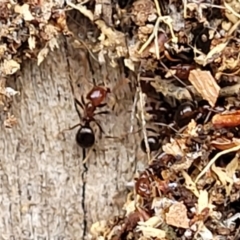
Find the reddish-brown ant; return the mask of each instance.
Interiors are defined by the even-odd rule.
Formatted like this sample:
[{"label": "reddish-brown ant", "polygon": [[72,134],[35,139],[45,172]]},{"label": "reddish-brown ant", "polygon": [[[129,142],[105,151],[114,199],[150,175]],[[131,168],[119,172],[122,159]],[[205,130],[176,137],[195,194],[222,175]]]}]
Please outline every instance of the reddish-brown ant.
[{"label": "reddish-brown ant", "polygon": [[96,107],[100,107],[100,106],[104,100],[105,100],[108,93],[110,93],[110,89],[108,88],[103,87],[99,86],[94,86],[91,91],[87,94],[86,99],[89,100],[92,105],[92,106]]},{"label": "reddish-brown ant", "polygon": [[190,71],[196,68],[194,65],[190,64],[178,64],[178,65],[170,67],[170,69],[177,71],[175,72],[175,76],[179,78],[180,80],[187,81],[189,77]]},{"label": "reddish-brown ant", "polygon": [[[76,141],[79,146],[83,148],[89,148],[93,146],[95,142],[95,135],[92,128],[91,129],[90,123],[94,121],[97,125],[102,133],[104,132],[101,126],[95,118],[96,115],[109,113],[110,112],[106,111],[95,112],[97,108],[99,108],[103,107],[107,104],[102,102],[106,99],[107,93],[111,92],[110,91],[110,89],[99,86],[94,86],[91,90],[87,95],[86,97],[89,102],[85,103],[83,96],[81,97],[82,103],[75,99],[75,107],[79,116],[79,117],[82,121],[82,123],[78,123],[78,124],[68,129],[69,130],[71,130],[77,127],[77,126],[81,126],[76,135]],[[81,117],[80,113],[78,110],[77,105],[78,105],[83,109],[84,113],[83,117]]]}]

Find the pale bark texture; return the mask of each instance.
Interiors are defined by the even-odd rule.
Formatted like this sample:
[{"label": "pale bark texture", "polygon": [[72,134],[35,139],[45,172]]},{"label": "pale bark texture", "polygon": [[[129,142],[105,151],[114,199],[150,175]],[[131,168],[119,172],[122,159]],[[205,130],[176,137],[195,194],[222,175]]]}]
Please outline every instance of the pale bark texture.
[{"label": "pale bark texture", "polygon": [[[107,115],[98,117],[105,132],[101,137],[96,126],[96,135],[97,141],[85,165],[83,163],[82,149],[75,143],[75,134],[79,128],[61,133],[62,130],[77,124],[80,120],[74,106],[74,99],[86,94],[91,88],[94,79],[96,84],[107,84],[111,89],[120,79],[124,78],[123,67],[120,62],[118,67],[114,69],[107,63],[103,66],[88,56],[88,50],[73,49],[70,38],[62,37],[59,41],[59,49],[49,54],[42,64],[38,67],[36,61],[30,60],[23,61],[21,71],[15,76],[7,81],[7,85],[20,92],[20,96],[14,96],[11,112],[18,118],[18,124],[11,129],[5,129],[1,123],[0,149],[1,163],[0,172],[1,176],[0,195],[0,239],[90,239],[89,230],[92,223],[118,214],[122,206],[122,202],[115,204],[114,195],[126,193],[126,183],[132,180],[136,171],[146,161],[139,152],[140,134],[131,134],[121,140],[117,139],[129,130],[131,123],[131,112],[134,95],[134,90],[126,86],[118,91],[118,100],[114,108],[106,107],[111,113]],[[106,135],[118,138],[106,138]],[[116,99],[115,94],[111,97]],[[91,69],[89,63],[88,58],[91,63]]]}]

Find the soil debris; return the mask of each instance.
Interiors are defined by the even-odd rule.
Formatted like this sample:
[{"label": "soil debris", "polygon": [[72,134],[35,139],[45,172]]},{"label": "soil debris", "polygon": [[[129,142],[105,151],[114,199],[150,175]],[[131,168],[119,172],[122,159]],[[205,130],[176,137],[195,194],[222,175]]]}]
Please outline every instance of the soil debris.
[{"label": "soil debris", "polygon": [[[131,122],[136,118],[141,121],[143,138],[139,145],[146,157],[146,170],[136,173],[132,190],[123,207],[125,214],[94,223],[91,229],[92,239],[120,239],[205,240],[209,239],[234,240],[239,239],[240,225],[240,193],[240,170],[239,161],[240,139],[240,77],[239,29],[240,21],[240,3],[236,0],[221,1],[217,0],[176,1],[172,0],[112,0],[44,1],[9,1],[5,0],[0,2],[0,99],[1,111],[6,111],[5,127],[14,127],[18,120],[8,112],[12,99],[19,93],[7,87],[7,77],[20,71],[22,61],[33,58],[39,66],[46,58],[50,52],[59,47],[61,35],[68,36],[74,39],[73,45],[76,49],[83,48],[97,61],[102,65],[108,62],[114,67],[122,63],[125,68],[125,85],[130,84],[136,86]],[[73,12],[77,12],[85,24],[80,23],[75,31],[70,27]],[[132,123],[131,133],[139,131]],[[121,92],[117,86],[114,92]]]}]

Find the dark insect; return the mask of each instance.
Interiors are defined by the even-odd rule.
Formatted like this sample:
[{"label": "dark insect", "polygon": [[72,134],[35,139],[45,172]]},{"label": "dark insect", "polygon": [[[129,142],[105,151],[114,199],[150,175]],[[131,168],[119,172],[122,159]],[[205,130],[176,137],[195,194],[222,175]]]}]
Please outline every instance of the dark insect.
[{"label": "dark insect", "polygon": [[195,66],[190,64],[178,64],[178,65],[170,67],[170,69],[175,70],[176,70],[175,76],[176,75],[180,80],[187,81],[189,77],[189,75],[191,70],[195,69]]},{"label": "dark insect", "polygon": [[[147,128],[147,133],[150,133],[147,139],[148,144],[150,153],[151,152],[157,151],[160,149],[162,141],[166,134],[166,130],[165,132],[166,127],[162,127],[161,125],[167,126],[167,125],[172,117],[169,113],[169,109],[171,109],[171,107],[165,102],[154,102],[154,99],[152,99],[152,102],[145,106],[146,111],[150,116],[151,114],[151,120],[149,120],[155,124],[155,125],[159,125],[158,130],[160,131],[157,131],[151,128]],[[140,146],[143,152],[147,153],[146,145],[144,139],[142,139]]]},{"label": "dark insect", "polygon": [[[156,151],[160,149],[161,143],[159,137],[155,136],[148,136],[147,139],[149,147],[150,152]],[[147,151],[145,141],[146,140],[142,139],[141,144],[140,146],[143,152],[147,153]]]},{"label": "dark insect", "polygon": [[181,128],[187,125],[193,118],[197,123],[202,124],[208,122],[211,117],[212,117],[213,113],[220,113],[224,111],[224,108],[216,106],[217,107],[212,108],[204,101],[196,103],[197,102],[185,102],[180,105],[177,109],[174,116],[174,120],[176,125]]},{"label": "dark insect", "polygon": [[[106,111],[95,112],[97,108],[99,108],[103,107],[107,104],[102,102],[106,99],[107,93],[111,92],[108,88],[106,89],[100,86],[94,86],[92,90],[88,93],[86,98],[90,101],[86,103],[85,102],[83,96],[81,97],[82,103],[75,99],[75,107],[79,116],[79,117],[82,121],[82,123],[78,123],[78,124],[68,129],[69,130],[71,130],[77,127],[77,126],[81,126],[76,135],[76,141],[79,146],[83,148],[89,148],[93,146],[95,142],[95,135],[93,130],[90,125],[91,122],[95,122],[99,128],[101,133],[105,133],[104,132],[99,122],[95,119],[95,115],[106,114],[110,112]],[[83,109],[84,113],[83,117],[81,117],[80,113],[78,110],[77,105],[78,105]]]},{"label": "dark insect", "polygon": [[209,52],[211,44],[210,36],[209,35],[209,31],[207,27],[206,29],[202,23],[193,28],[192,30],[193,36],[194,34],[193,42],[197,49],[201,50],[203,53],[207,54]]},{"label": "dark insect", "polygon": [[180,127],[180,128],[187,125],[191,120],[192,119],[194,119],[196,115],[196,108],[192,102],[186,102],[182,104],[177,108],[177,109],[174,116],[174,120],[178,127]]},{"label": "dark insect", "polygon": [[139,177],[140,178],[134,179],[136,180],[135,185],[135,190],[137,194],[144,198],[149,198],[152,194],[152,182],[154,181],[153,176],[153,171],[152,173],[151,169],[147,169],[141,173]]}]

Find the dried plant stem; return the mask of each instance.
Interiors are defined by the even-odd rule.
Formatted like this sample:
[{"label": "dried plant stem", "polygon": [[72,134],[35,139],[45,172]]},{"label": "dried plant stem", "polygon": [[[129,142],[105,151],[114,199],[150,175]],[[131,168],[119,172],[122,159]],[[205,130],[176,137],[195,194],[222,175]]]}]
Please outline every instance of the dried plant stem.
[{"label": "dried plant stem", "polygon": [[240,18],[240,14],[237,13],[229,4],[224,1],[224,4],[225,8],[238,18]]},{"label": "dried plant stem", "polygon": [[129,133],[132,133],[133,131],[134,117],[135,119],[135,113],[137,102],[138,97],[136,96],[138,96],[137,92],[135,93],[134,102],[132,106],[131,115],[131,121],[130,119],[131,123],[129,131]]},{"label": "dried plant stem", "polygon": [[231,36],[236,30],[239,26],[240,24],[240,20],[238,20],[230,29],[228,32],[228,36]]},{"label": "dried plant stem", "polygon": [[169,69],[161,60],[160,63],[166,71],[170,73],[172,76],[173,77],[178,81],[184,86],[187,87],[187,85],[180,79],[174,74],[170,71],[169,70]]},{"label": "dried plant stem", "polygon": [[184,18],[187,18],[187,0],[183,0],[184,9],[183,13],[184,11]]},{"label": "dried plant stem", "polygon": [[141,90],[140,81],[140,74],[139,72],[137,76],[137,80],[138,86],[137,91],[139,94],[140,107],[141,107],[140,111],[141,115],[142,128],[143,132],[144,140],[146,148],[147,155],[148,157],[148,161],[150,161],[150,151],[147,137],[146,128],[146,122],[144,113],[145,105],[144,96]]},{"label": "dried plant stem", "polygon": [[69,0],[66,1],[67,5],[68,5],[74,9],[79,10],[81,13],[92,21],[94,20],[93,13],[84,6],[81,4],[76,5],[74,4]]},{"label": "dried plant stem", "polygon": [[161,20],[161,17],[159,17],[156,22],[152,33],[149,37],[148,39],[142,46],[138,52],[140,54],[147,48],[152,41],[156,35],[158,31],[159,24]]},{"label": "dried plant stem", "polygon": [[154,31],[154,38],[155,36],[154,42],[156,51],[156,55],[157,59],[160,59],[159,47],[158,40],[158,31]]},{"label": "dried plant stem", "polygon": [[240,150],[240,145],[238,145],[234,147],[223,151],[218,153],[219,154],[214,155],[216,156],[210,160],[210,161],[200,173],[197,177],[195,181],[196,184],[200,178],[206,173],[217,159],[221,156],[228,153],[233,152]]},{"label": "dried plant stem", "polygon": [[156,7],[158,15],[159,17],[163,16],[161,14],[161,11],[158,0],[154,0]]}]

